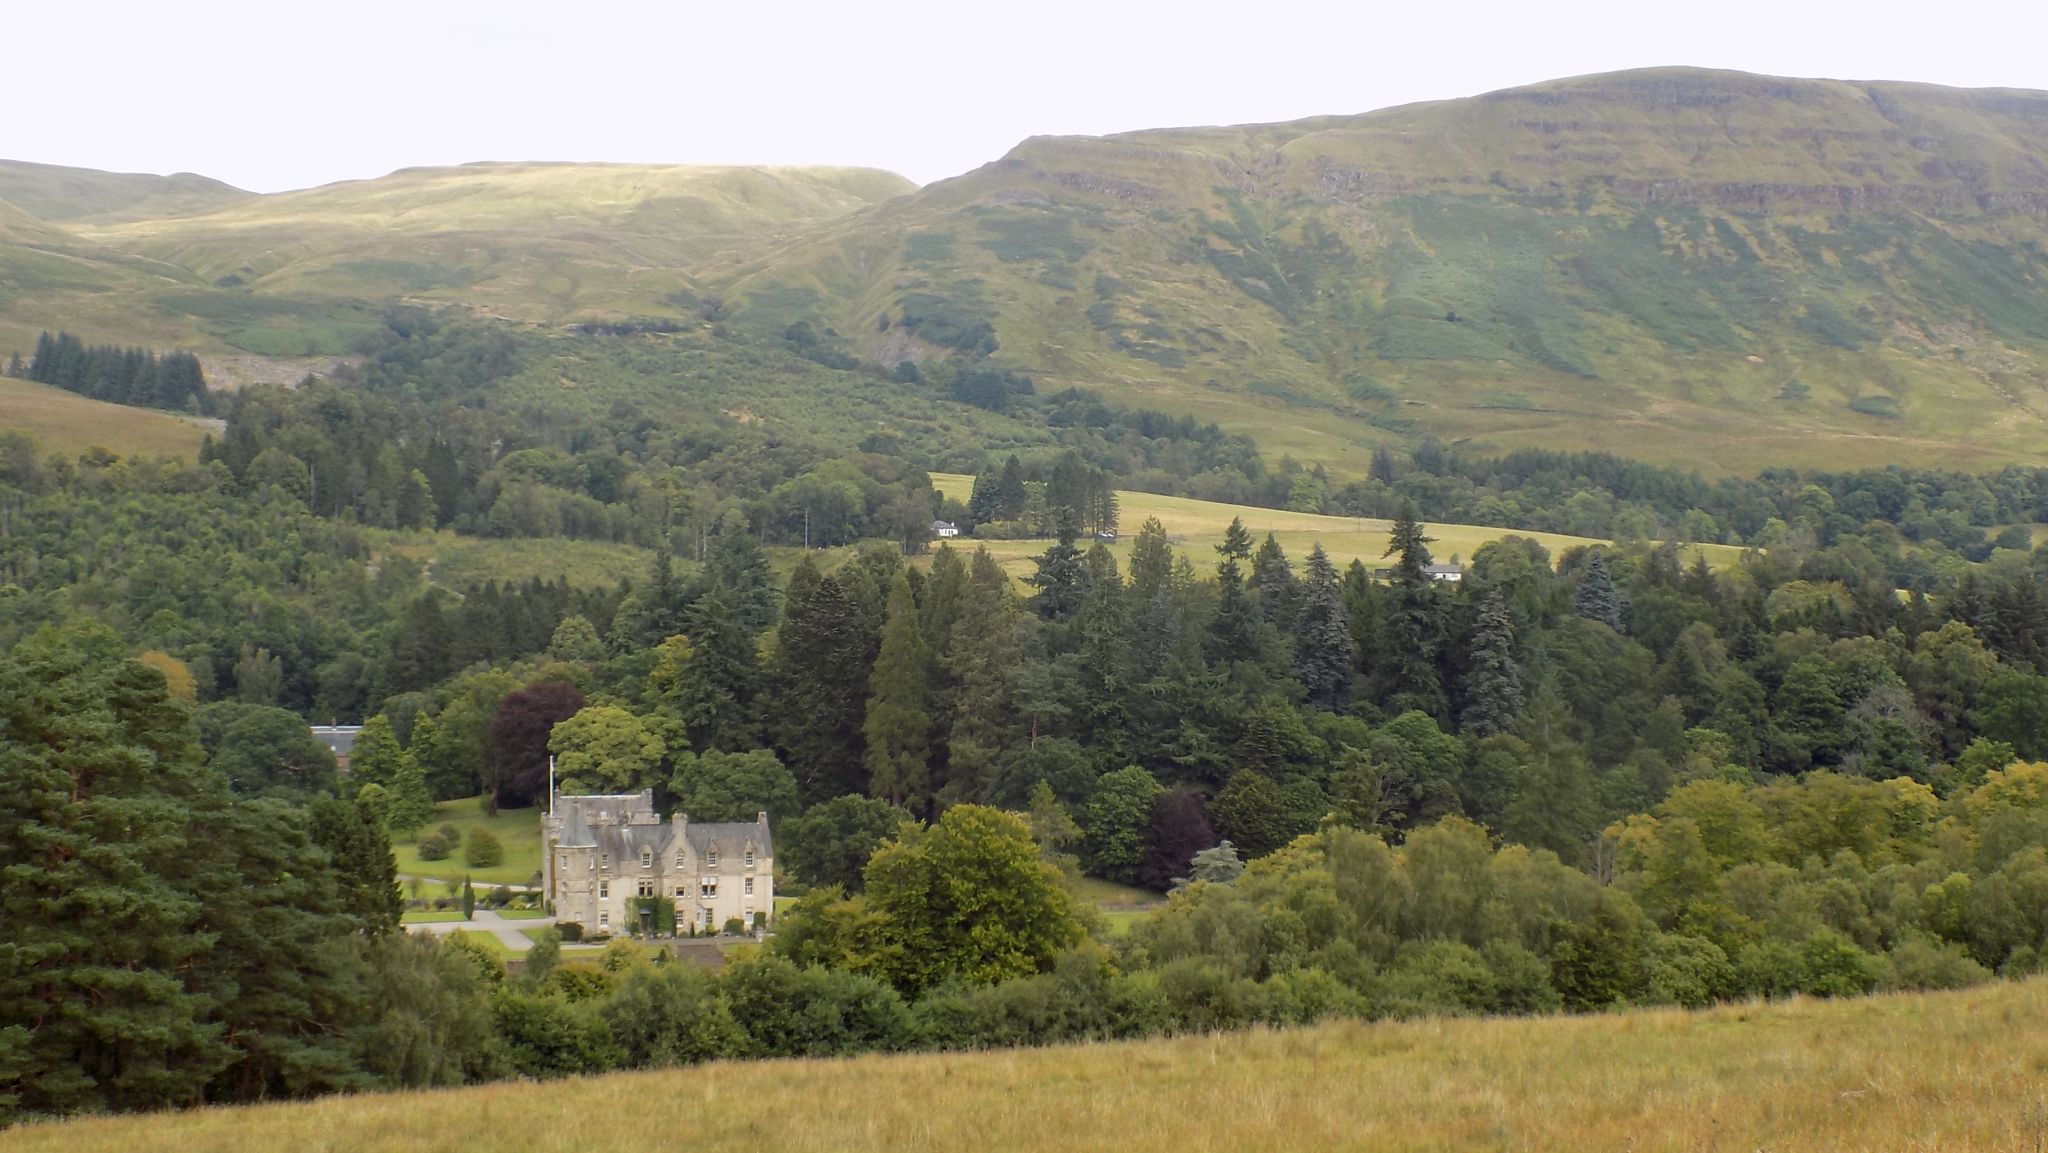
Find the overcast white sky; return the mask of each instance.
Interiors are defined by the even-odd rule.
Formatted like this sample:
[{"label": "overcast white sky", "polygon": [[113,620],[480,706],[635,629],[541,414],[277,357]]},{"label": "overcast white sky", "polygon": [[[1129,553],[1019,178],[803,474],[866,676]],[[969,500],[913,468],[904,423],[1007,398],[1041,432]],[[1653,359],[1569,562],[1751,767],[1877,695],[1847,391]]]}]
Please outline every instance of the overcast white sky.
[{"label": "overcast white sky", "polygon": [[110,2],[0,3],[0,157],[127,171],[197,171],[261,192],[378,175],[403,166],[489,160],[872,164],[927,183],[993,160],[1026,135],[1100,133],[1173,125],[1270,121],[1460,96],[1561,76],[1652,65],[1688,64],[1780,74],[2048,89],[2048,3],[1724,1],[1710,4],[1485,2],[1317,3],[1282,0],[1239,2],[814,3],[407,0]]}]

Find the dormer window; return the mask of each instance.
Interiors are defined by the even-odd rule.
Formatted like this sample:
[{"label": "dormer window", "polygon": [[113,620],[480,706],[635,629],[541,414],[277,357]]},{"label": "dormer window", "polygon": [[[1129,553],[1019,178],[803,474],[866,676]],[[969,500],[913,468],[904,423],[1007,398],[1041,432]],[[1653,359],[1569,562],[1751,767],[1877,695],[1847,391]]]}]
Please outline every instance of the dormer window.
[{"label": "dormer window", "polygon": [[609,854],[608,853],[601,853],[599,857],[599,867],[605,870],[609,870]]},{"label": "dormer window", "polygon": [[651,869],[653,865],[653,852],[652,848],[643,846],[640,856],[640,867],[643,869]]},{"label": "dormer window", "polygon": [[744,856],[744,867],[750,871],[755,868],[755,855],[753,847],[749,846],[745,851]]},{"label": "dormer window", "polygon": [[714,846],[707,850],[706,859],[706,865],[710,868],[714,868],[718,867],[719,855],[717,848]]},{"label": "dormer window", "polygon": [[676,854],[675,861],[675,868],[681,871],[685,866],[685,854],[683,850],[679,848]]}]

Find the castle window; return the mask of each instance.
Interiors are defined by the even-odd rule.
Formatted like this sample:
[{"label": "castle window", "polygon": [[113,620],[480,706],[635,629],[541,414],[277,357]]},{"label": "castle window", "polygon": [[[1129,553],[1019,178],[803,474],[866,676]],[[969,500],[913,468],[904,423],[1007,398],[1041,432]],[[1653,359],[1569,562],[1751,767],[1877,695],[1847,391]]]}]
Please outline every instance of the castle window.
[{"label": "castle window", "polygon": [[598,893],[599,899],[608,898],[608,881],[599,881]]},{"label": "castle window", "polygon": [[678,848],[675,859],[675,868],[679,870],[685,868],[685,855],[682,849]]},{"label": "castle window", "polygon": [[700,898],[707,899],[712,899],[717,896],[718,888],[717,878],[706,877],[700,879]]},{"label": "castle window", "polygon": [[754,894],[754,878],[750,876],[744,879],[744,895],[751,896]]},{"label": "castle window", "polygon": [[599,857],[599,865],[601,869],[609,870],[609,854],[608,853],[601,853]]},{"label": "castle window", "polygon": [[749,845],[744,854],[744,867],[750,870],[755,867],[755,856],[753,848]]},{"label": "castle window", "polygon": [[641,879],[638,885],[638,895],[641,897],[652,897],[656,895],[655,888],[655,883],[650,879]]},{"label": "castle window", "polygon": [[718,865],[719,856],[717,848],[714,846],[707,851],[706,858],[706,866],[715,869]]},{"label": "castle window", "polygon": [[640,867],[643,869],[650,869],[653,865],[653,850],[649,847],[643,846],[640,856],[641,856]]},{"label": "castle window", "polygon": [[609,921],[609,916],[608,912],[599,912],[599,924],[600,928],[608,927]]}]

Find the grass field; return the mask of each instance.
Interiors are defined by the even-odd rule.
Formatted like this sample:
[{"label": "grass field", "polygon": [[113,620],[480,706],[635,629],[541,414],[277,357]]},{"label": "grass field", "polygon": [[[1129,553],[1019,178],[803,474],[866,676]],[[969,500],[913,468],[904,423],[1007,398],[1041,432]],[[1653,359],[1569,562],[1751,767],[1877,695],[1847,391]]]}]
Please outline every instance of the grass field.
[{"label": "grass field", "polygon": [[301,1151],[485,1150],[532,1153],[646,1144],[649,1101],[660,1101],[663,1124],[696,1151],[1016,1150],[1020,1153],[1267,1153],[1278,1150],[1864,1150],[2033,1151],[2048,1147],[2048,979],[1947,993],[1638,1012],[1592,1017],[1331,1024],[1312,1028],[1005,1052],[730,1064],[565,1081],[539,1091],[529,1083],[31,1126],[0,1137],[0,1146],[23,1153],[291,1149]]},{"label": "grass field", "polygon": [[70,456],[94,447],[101,447],[121,455],[164,455],[194,458],[206,433],[205,427],[194,421],[161,411],[111,404],[25,380],[0,378],[0,430],[17,429],[34,436],[41,454],[56,453]]},{"label": "grass field", "polygon": [[458,910],[437,910],[407,909],[402,913],[400,923],[406,925],[445,923],[460,922],[468,919]]},{"label": "grass field", "polygon": [[399,554],[422,565],[433,583],[458,591],[495,579],[501,583],[522,583],[535,577],[550,581],[564,577],[579,587],[608,586],[628,577],[639,580],[650,567],[650,551],[628,544],[555,538],[545,540],[484,538],[460,535],[447,529],[434,532],[374,530],[371,538],[380,554]]},{"label": "grass field", "polygon": [[[1299,571],[1312,546],[1320,542],[1340,570],[1356,558],[1371,568],[1380,565],[1390,539],[1391,521],[1328,516],[1127,491],[1118,491],[1122,539],[1110,548],[1127,572],[1134,534],[1147,518],[1157,517],[1176,546],[1191,554],[1199,570],[1215,564],[1215,549],[1233,517],[1242,520],[1257,542],[1272,532]],[[1430,549],[1438,561],[1468,560],[1481,545],[1511,534],[1539,541],[1555,556],[1565,548],[1603,543],[1589,538],[1485,526],[1429,523],[1425,530],[1435,540]],[[954,544],[969,551],[984,546],[1008,573],[1021,578],[1036,571],[1031,560],[1045,551],[1045,540],[982,541],[962,539]],[[965,501],[972,489],[973,477],[963,474],[932,473],[932,484],[945,495]],[[1702,545],[1687,549],[1688,561],[1694,548],[1705,552],[1711,565],[1722,568],[1733,564],[1742,551],[1734,546]]]},{"label": "grass field", "polygon": [[[463,864],[460,848],[442,861],[425,861],[419,857],[416,840],[392,845],[401,876],[430,878],[429,884],[459,882],[466,876],[475,884],[528,884],[540,869],[540,808],[505,809],[486,817],[475,797],[437,803],[435,819],[420,831],[424,834],[436,830],[444,823],[456,826],[466,841],[472,828],[485,827],[497,837],[504,851],[504,863],[490,868],[471,868]],[[429,890],[424,896],[443,895]]]}]

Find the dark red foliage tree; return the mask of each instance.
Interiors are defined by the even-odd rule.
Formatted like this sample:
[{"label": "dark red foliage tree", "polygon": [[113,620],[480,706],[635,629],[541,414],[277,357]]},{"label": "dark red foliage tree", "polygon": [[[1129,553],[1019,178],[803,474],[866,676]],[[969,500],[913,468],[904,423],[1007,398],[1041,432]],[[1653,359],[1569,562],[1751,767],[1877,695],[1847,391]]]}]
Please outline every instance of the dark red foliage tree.
[{"label": "dark red foliage tree", "polygon": [[1199,794],[1185,790],[1169,790],[1156,796],[1147,836],[1146,853],[1140,869],[1139,880],[1144,887],[1163,892],[1170,889],[1175,879],[1187,875],[1194,853],[1215,846],[1217,839],[1207,814],[1207,806]]},{"label": "dark red foliage tree", "polygon": [[488,777],[492,812],[501,807],[525,807],[542,798],[547,788],[548,740],[553,726],[585,707],[585,697],[572,685],[562,681],[541,682],[506,695],[490,723]]}]

